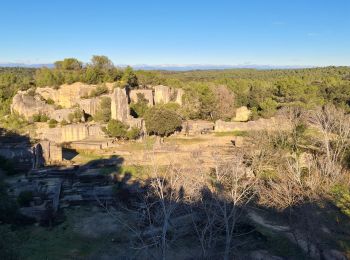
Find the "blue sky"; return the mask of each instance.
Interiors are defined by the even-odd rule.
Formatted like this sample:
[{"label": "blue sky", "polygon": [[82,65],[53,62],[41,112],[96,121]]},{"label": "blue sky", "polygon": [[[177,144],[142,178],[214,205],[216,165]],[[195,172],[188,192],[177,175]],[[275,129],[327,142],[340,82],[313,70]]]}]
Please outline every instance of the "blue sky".
[{"label": "blue sky", "polygon": [[244,65],[249,64],[272,65],[350,65],[350,0],[217,0],[207,1],[203,0],[145,1],[126,0],[122,1],[113,0],[35,0],[31,1],[5,0],[0,2],[0,63],[9,62],[32,63],[48,63],[68,57],[76,57],[86,63],[94,53],[106,55],[116,64],[213,64]]}]

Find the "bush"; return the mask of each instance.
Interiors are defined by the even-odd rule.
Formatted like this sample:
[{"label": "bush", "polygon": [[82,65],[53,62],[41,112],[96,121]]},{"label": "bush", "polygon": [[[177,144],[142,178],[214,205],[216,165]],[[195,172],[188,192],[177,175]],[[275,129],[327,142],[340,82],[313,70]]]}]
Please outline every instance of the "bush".
[{"label": "bush", "polygon": [[23,207],[30,206],[30,203],[33,199],[33,195],[32,191],[22,191],[17,198],[17,201],[19,205]]},{"label": "bush", "polygon": [[134,116],[138,118],[143,117],[146,112],[148,108],[148,101],[145,99],[143,94],[140,95],[140,97],[138,93],[138,99],[137,103],[131,103],[130,106],[131,112]]},{"label": "bush", "polygon": [[44,114],[38,113],[40,114],[36,114],[32,116],[33,123],[34,122],[47,122],[49,119],[47,115],[45,114]]},{"label": "bush", "polygon": [[54,119],[50,119],[48,122],[49,126],[49,128],[55,128],[56,127],[58,122]]},{"label": "bush", "polygon": [[84,115],[84,112],[81,110],[77,108],[74,112],[69,114],[68,117],[68,121],[69,119],[70,123],[74,123],[81,122]]},{"label": "bush", "polygon": [[176,131],[181,129],[182,120],[180,116],[175,112],[171,110],[161,106],[155,106],[146,111],[144,118],[148,134],[153,134],[161,136],[168,136]]},{"label": "bush", "polygon": [[49,97],[46,101],[47,104],[51,105],[55,104],[54,100],[50,98]]},{"label": "bush", "polygon": [[100,85],[98,86],[93,90],[92,91],[90,94],[90,97],[95,97],[100,96],[104,94],[108,94],[109,91],[106,85]]},{"label": "bush", "polygon": [[63,119],[60,124],[62,125],[60,126],[64,126],[69,124],[68,123],[65,119]]},{"label": "bush", "polygon": [[335,204],[342,212],[343,213],[349,217],[350,217],[350,188],[344,185],[336,185],[332,188],[332,192],[331,190],[334,200]]},{"label": "bush", "polygon": [[99,109],[94,117],[94,120],[98,122],[105,122],[105,123],[109,121],[111,117],[111,98],[107,97],[103,97],[101,100]]},{"label": "bush", "polygon": [[107,126],[107,134],[112,137],[119,138],[126,138],[126,135],[128,127],[120,121],[112,119],[113,120],[110,120]]},{"label": "bush", "polygon": [[131,129],[127,131],[126,136],[127,139],[132,140],[136,140],[140,135],[140,129],[136,127],[132,127]]}]

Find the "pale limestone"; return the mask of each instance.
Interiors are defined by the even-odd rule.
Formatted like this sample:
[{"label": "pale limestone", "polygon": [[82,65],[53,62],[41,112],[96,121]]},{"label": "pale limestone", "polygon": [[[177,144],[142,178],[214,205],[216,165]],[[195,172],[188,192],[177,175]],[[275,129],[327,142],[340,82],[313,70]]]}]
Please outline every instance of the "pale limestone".
[{"label": "pale limestone", "polygon": [[129,94],[131,102],[136,103],[138,102],[138,94],[143,94],[146,100],[148,100],[148,106],[150,106],[150,107],[154,105],[154,101],[153,92],[151,89],[134,89],[136,90],[131,90]]},{"label": "pale limestone", "polygon": [[112,95],[111,100],[111,118],[119,121],[124,122],[129,118],[130,118],[130,108],[128,102],[128,98],[127,93],[125,88],[115,88]]}]

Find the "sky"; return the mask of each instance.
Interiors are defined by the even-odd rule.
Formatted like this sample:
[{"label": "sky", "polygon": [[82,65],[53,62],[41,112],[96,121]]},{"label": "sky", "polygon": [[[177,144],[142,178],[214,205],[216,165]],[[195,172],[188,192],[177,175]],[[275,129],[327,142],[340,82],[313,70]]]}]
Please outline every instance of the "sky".
[{"label": "sky", "polygon": [[49,63],[68,57],[75,57],[87,63],[92,55],[106,55],[116,64],[202,64],[225,65],[268,65],[279,66],[288,65],[311,66],[350,65],[350,0],[184,0],[143,0],[113,0],[34,0],[30,1],[2,0],[0,4],[0,63],[24,63],[28,64]]}]

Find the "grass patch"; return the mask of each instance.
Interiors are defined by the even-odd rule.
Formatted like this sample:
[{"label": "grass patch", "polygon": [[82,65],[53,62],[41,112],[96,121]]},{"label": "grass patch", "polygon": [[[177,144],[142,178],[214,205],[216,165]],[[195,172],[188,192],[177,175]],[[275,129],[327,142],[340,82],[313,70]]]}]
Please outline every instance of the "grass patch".
[{"label": "grass patch", "polygon": [[200,138],[196,137],[190,138],[185,138],[172,137],[165,139],[165,143],[180,145],[188,145],[200,143],[206,141],[205,139]]},{"label": "grass patch", "polygon": [[148,136],[141,142],[128,142],[124,145],[122,146],[123,150],[132,151],[148,150],[152,150],[156,140],[157,139],[153,136]]},{"label": "grass patch", "polygon": [[230,136],[248,136],[248,132],[247,131],[235,130],[234,131],[222,132],[214,132],[215,136],[219,137]]},{"label": "grass patch", "polygon": [[132,178],[139,179],[147,179],[149,176],[149,172],[150,168],[149,166],[137,165],[125,165],[127,166],[122,166],[119,171],[120,174],[123,175],[127,174],[131,174]]}]

